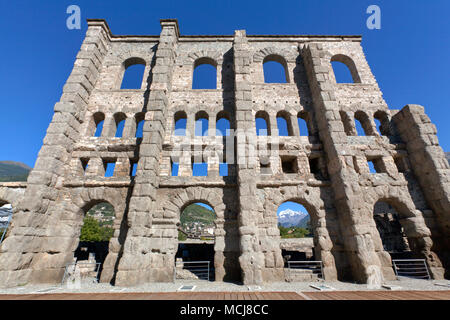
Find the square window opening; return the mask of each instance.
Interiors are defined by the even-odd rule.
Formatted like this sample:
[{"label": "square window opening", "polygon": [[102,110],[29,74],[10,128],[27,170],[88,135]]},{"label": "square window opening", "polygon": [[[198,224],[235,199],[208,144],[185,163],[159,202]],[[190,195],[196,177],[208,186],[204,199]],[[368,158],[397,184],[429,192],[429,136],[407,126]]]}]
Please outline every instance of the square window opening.
[{"label": "square window opening", "polygon": [[283,173],[287,174],[291,174],[298,173],[297,158],[295,157],[282,157],[281,159],[282,169]]}]

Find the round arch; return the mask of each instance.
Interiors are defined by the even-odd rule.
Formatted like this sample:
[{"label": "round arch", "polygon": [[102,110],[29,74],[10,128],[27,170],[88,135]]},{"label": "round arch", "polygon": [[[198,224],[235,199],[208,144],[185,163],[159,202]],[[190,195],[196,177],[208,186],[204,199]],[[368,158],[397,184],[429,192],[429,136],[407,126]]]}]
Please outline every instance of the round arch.
[{"label": "round arch", "polygon": [[344,64],[349,70],[351,74],[353,81],[353,83],[361,83],[361,79],[355,63],[353,59],[350,57],[344,54],[334,54],[330,59],[330,63],[335,62],[339,62]]}]

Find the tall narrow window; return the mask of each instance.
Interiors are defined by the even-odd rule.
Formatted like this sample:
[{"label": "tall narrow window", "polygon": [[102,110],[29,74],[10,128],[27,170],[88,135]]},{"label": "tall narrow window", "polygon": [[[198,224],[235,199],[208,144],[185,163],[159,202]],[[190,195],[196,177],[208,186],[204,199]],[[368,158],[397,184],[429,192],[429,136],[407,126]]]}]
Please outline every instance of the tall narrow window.
[{"label": "tall narrow window", "polygon": [[196,136],[206,136],[208,133],[208,127],[209,123],[208,116],[207,112],[201,111],[196,114],[195,133]]},{"label": "tall narrow window", "polygon": [[102,133],[105,116],[103,113],[99,112],[98,112],[93,115],[93,119],[95,126],[94,138],[95,137],[100,137]]},{"label": "tall narrow window", "polygon": [[121,85],[121,89],[141,89],[142,86],[145,67],[145,60],[138,58],[132,58],[124,61],[124,66],[125,70]]},{"label": "tall narrow window", "polygon": [[269,117],[267,113],[263,111],[260,111],[256,113],[255,119],[255,123],[257,136],[266,136],[270,135],[270,126]]},{"label": "tall narrow window", "polygon": [[309,136],[308,124],[308,120],[309,116],[307,112],[300,112],[299,114],[298,112],[297,118],[300,136]]},{"label": "tall narrow window", "polygon": [[138,138],[142,138],[143,136],[144,118],[144,114],[142,113],[140,113],[135,116],[136,130],[135,137]]},{"label": "tall narrow window", "polygon": [[220,112],[217,116],[216,127],[216,135],[219,136],[228,136],[229,134],[230,127],[230,123],[228,114],[224,112]]},{"label": "tall narrow window", "polygon": [[366,136],[373,135],[371,123],[369,118],[366,113],[365,113],[361,111],[357,111],[356,113],[355,111],[355,124],[357,132],[359,136]]},{"label": "tall narrow window", "polygon": [[80,159],[82,166],[84,174],[85,173],[88,167],[88,165],[89,159],[83,158]]},{"label": "tall narrow window", "polygon": [[134,160],[135,161],[131,161],[131,170],[130,175],[131,177],[135,177],[137,172],[137,170],[138,162]]},{"label": "tall narrow window", "polygon": [[228,176],[229,168],[228,163],[220,163],[219,166],[219,175],[222,176]]},{"label": "tall narrow window", "polygon": [[172,160],[171,161],[171,176],[178,176],[179,167],[179,163]]},{"label": "tall narrow window", "polygon": [[114,116],[114,118],[116,126],[116,130],[115,137],[122,137],[125,124],[126,117],[125,114],[121,113],[116,113]]},{"label": "tall narrow window", "polygon": [[374,113],[374,118],[379,135],[389,136],[391,134],[390,131],[390,122],[386,112],[382,111],[378,111]]},{"label": "tall narrow window", "polygon": [[289,82],[288,74],[287,69],[287,64],[284,58],[278,55],[269,55],[263,60],[264,80],[265,83],[285,83]]},{"label": "tall narrow window", "polygon": [[186,134],[187,116],[185,112],[183,111],[179,111],[175,113],[174,118],[174,135],[177,136],[185,136]]},{"label": "tall narrow window", "polygon": [[292,130],[293,132],[292,128],[289,114],[283,112],[279,112],[277,115],[277,125],[279,133],[279,136],[291,136],[293,135]]},{"label": "tall narrow window", "polygon": [[192,89],[217,89],[217,63],[212,59],[205,57],[199,59],[195,61],[194,66]]}]

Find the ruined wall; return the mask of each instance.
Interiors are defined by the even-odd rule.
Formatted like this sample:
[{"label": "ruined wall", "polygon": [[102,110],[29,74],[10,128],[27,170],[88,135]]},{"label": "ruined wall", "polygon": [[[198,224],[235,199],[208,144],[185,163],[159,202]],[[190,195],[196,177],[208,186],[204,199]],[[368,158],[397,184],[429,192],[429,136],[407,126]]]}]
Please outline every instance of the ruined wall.
[{"label": "ruined wall", "polygon": [[[100,280],[126,286],[155,281],[173,281],[178,240],[177,224],[182,210],[191,203],[202,202],[211,206],[217,214],[215,236],[215,259],[216,281],[241,281],[246,284],[285,280],[276,213],[279,205],[286,201],[297,201],[309,211],[314,232],[314,254],[324,265],[325,279],[366,282],[379,272],[388,280],[394,277],[390,255],[384,249],[373,215],[375,205],[381,201],[395,207],[414,256],[426,259],[434,278],[442,278],[444,271],[440,261],[448,262],[449,195],[448,166],[438,148],[435,130],[421,109],[406,107],[401,111],[389,110],[365,58],[358,36],[251,36],[240,30],[229,36],[181,36],[176,20],[161,20],[161,34],[157,36],[114,36],[104,20],[89,20],[87,33],[49,127],[35,167],[29,177],[25,194],[15,209],[12,231],[0,248],[0,286],[42,282],[58,283],[77,246],[84,214],[94,204],[105,201],[111,203],[115,211],[114,230]],[[217,89],[191,89],[195,66],[204,62],[214,65],[217,72]],[[140,89],[120,89],[126,68],[136,63],[146,65]],[[267,61],[278,61],[285,69],[287,83],[264,83],[263,63]],[[336,83],[331,61],[343,62],[350,69],[354,84]],[[230,141],[216,134],[216,121],[222,117],[228,119],[235,134]],[[208,136],[195,136],[195,120],[200,116],[208,118]],[[192,175],[192,161],[208,163],[208,177]],[[174,132],[177,115],[186,115],[186,136],[177,136]],[[255,117],[265,118],[268,128],[268,136],[256,135]],[[279,136],[276,117],[283,117],[288,123],[289,136]],[[116,162],[113,177],[105,177],[106,162]],[[228,162],[228,176],[219,176],[220,161]],[[120,120],[126,120],[122,136],[114,137]],[[360,121],[366,136],[357,136],[355,119]],[[136,138],[138,123],[144,120],[143,138]],[[94,137],[96,126],[104,120],[101,137]],[[179,163],[178,176],[171,176],[172,162]],[[298,119],[306,122],[307,132],[299,132]],[[368,160],[376,165],[378,173],[369,172]],[[130,173],[136,163],[136,176]],[[224,151],[232,152],[223,160]],[[374,119],[380,122],[379,133]]]}]

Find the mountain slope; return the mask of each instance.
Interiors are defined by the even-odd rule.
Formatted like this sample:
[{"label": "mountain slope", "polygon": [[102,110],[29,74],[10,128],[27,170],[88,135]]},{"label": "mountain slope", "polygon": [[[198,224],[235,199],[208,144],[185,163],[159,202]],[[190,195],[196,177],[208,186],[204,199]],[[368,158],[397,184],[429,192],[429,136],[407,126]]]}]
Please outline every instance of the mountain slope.
[{"label": "mountain slope", "polygon": [[26,181],[29,173],[33,169],[25,164],[19,162],[7,161],[0,161],[0,182],[21,181]]},{"label": "mountain slope", "polygon": [[445,155],[447,159],[447,160],[449,163],[450,165],[450,152],[446,152]]},{"label": "mountain slope", "polygon": [[309,214],[298,211],[294,211],[290,209],[288,209],[281,211],[278,215],[278,222],[281,226],[286,227],[306,227],[307,224],[309,220]]},{"label": "mountain slope", "polygon": [[182,225],[192,222],[201,222],[207,225],[213,224],[215,219],[215,213],[212,211],[202,206],[196,204],[192,204],[192,205],[187,206],[184,210],[180,218],[180,221]]}]

